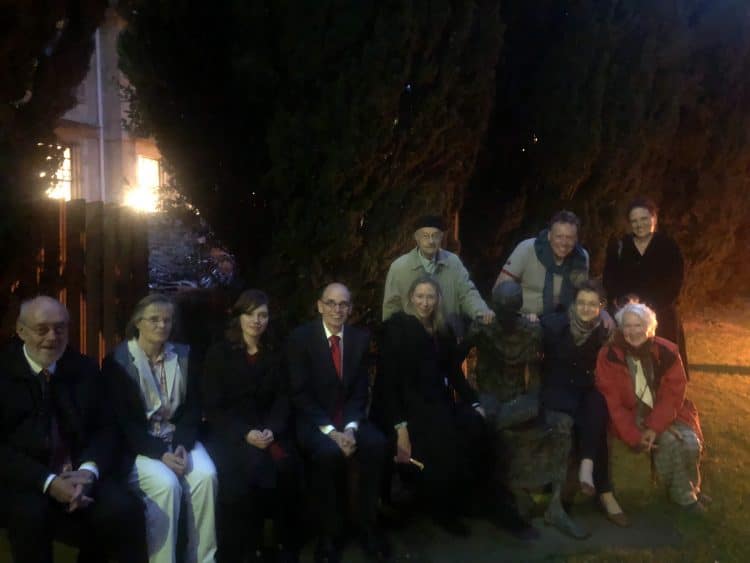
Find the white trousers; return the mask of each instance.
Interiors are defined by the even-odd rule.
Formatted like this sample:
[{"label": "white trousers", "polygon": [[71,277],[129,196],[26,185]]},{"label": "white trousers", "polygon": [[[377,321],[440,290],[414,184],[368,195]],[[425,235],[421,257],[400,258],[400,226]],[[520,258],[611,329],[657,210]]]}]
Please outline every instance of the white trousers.
[{"label": "white trousers", "polygon": [[214,563],[216,554],[215,505],[218,483],[215,465],[201,443],[197,441],[190,453],[190,470],[181,478],[160,460],[138,455],[129,477],[129,486],[140,493],[146,505],[146,530],[150,563],[175,563],[176,538],[183,496],[187,512],[185,516],[188,541],[185,563]]}]

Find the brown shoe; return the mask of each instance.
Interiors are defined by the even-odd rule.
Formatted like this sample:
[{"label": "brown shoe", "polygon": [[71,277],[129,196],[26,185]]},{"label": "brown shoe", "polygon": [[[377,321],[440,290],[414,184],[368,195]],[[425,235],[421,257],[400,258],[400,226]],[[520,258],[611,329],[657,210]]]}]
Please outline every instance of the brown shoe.
[{"label": "brown shoe", "polygon": [[588,497],[593,497],[596,493],[595,487],[588,483],[583,481],[579,481],[581,493]]},{"label": "brown shoe", "polygon": [[683,510],[689,514],[698,515],[705,515],[708,511],[707,507],[701,501],[697,501],[690,504],[682,506]]},{"label": "brown shoe", "polygon": [[631,523],[627,515],[623,512],[613,513],[605,512],[607,519],[619,527],[626,528],[630,527]]}]

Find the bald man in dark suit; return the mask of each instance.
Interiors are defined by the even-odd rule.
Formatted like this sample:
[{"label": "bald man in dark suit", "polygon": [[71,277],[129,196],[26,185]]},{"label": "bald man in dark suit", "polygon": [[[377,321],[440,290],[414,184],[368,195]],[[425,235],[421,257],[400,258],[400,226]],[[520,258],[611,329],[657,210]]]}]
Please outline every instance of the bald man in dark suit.
[{"label": "bald man in dark suit", "polygon": [[145,563],[147,559],[143,506],[112,473],[118,450],[101,391],[99,370],[93,361],[68,347],[68,312],[61,303],[51,297],[41,296],[23,303],[17,323],[18,341],[11,344],[0,358],[0,494],[0,508],[7,526],[13,559],[17,563],[48,563],[52,561],[52,541],[56,538],[81,548],[80,561],[104,561],[108,556],[121,563]]}]

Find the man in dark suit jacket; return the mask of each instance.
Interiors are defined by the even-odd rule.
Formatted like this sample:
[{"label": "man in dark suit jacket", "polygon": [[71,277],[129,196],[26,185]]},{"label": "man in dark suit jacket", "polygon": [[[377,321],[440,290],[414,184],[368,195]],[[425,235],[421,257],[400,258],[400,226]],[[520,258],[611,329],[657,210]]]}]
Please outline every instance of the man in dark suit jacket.
[{"label": "man in dark suit jacket", "polygon": [[68,348],[68,312],[61,303],[49,297],[41,296],[23,303],[17,322],[18,341],[9,346],[0,360],[0,495],[3,499],[0,507],[7,525],[12,554],[16,563],[46,563],[52,561],[52,540],[57,539],[78,545],[86,561],[102,561],[109,556],[122,563],[147,562],[143,508],[137,498],[129,493],[124,485],[110,477],[114,459],[118,454],[113,432],[102,397],[98,367],[92,360]]},{"label": "man in dark suit jacket", "polygon": [[349,488],[338,483],[348,474],[346,470],[352,461],[358,465],[358,513],[362,546],[369,556],[388,556],[390,550],[385,537],[374,527],[380,478],[386,449],[386,440],[367,420],[366,411],[369,381],[366,360],[369,344],[369,333],[345,324],[351,309],[351,294],[343,284],[333,283],[326,287],[317,303],[321,318],[297,328],[289,337],[288,356],[293,402],[297,416],[297,432],[300,445],[310,464],[310,476],[319,527],[319,538],[315,553],[316,561],[336,562],[341,559],[335,540],[341,531],[340,499],[336,496]]}]

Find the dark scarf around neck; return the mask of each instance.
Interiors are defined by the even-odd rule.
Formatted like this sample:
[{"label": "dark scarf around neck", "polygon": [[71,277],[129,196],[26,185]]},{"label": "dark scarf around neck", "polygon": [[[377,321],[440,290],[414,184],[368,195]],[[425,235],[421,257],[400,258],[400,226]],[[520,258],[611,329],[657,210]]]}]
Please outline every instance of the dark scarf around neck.
[{"label": "dark scarf around neck", "polygon": [[569,306],[568,313],[571,334],[576,346],[581,346],[600,325],[601,323],[601,317],[599,316],[590,321],[583,321],[578,315],[575,309],[575,305],[574,303]]},{"label": "dark scarf around neck", "polygon": [[548,239],[549,230],[545,229],[539,234],[534,243],[534,247],[537,258],[546,270],[543,292],[543,313],[547,314],[555,311],[554,294],[554,281],[552,277],[556,274],[562,276],[562,283],[559,298],[559,304],[566,308],[573,302],[575,287],[570,275],[575,272],[577,278],[578,272],[587,274],[586,257],[584,251],[577,243],[572,252],[565,258],[561,264],[557,264]]}]

